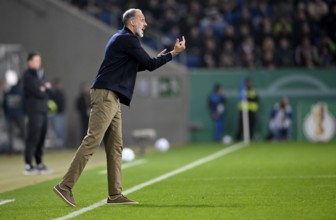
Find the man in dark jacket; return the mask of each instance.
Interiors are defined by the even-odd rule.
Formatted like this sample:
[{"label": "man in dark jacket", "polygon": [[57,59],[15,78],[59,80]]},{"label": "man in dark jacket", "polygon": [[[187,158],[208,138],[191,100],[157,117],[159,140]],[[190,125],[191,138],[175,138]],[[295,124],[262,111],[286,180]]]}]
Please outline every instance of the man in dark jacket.
[{"label": "man in dark jacket", "polygon": [[[27,132],[25,152],[25,162],[26,164],[24,172],[25,175],[34,175],[39,173],[44,174],[48,174],[53,172],[45,166],[43,162],[43,148],[47,130],[48,97],[48,91],[50,87],[50,83],[45,83],[43,75],[43,71],[41,71],[41,56],[36,53],[32,53],[28,55],[27,62],[28,68],[23,74],[23,79],[24,101],[26,108],[26,112],[28,117]],[[36,167],[33,166],[33,154],[36,162]]]},{"label": "man in dark jacket", "polygon": [[104,58],[92,87],[91,94],[91,109],[88,130],[87,134],[80,145],[68,170],[60,184],[56,185],[53,189],[55,193],[61,197],[68,205],[75,207],[76,204],[71,191],[82,172],[88,160],[99,146],[101,141],[104,142],[107,159],[108,181],[108,195],[107,203],[112,204],[139,204],[136,202],[128,199],[122,195],[121,168],[122,149],[123,147],[122,136],[120,103],[129,106],[132,98],[137,72],[145,70],[152,71],[160,67],[185,50],[185,40],[183,36],[182,41],[177,39],[173,50],[167,54],[165,49],[154,58],[151,58],[141,46],[139,37],[143,37],[144,31],[147,25],[144,16],[140,9],[129,9],[123,15],[124,28],[113,35],[107,44]]}]

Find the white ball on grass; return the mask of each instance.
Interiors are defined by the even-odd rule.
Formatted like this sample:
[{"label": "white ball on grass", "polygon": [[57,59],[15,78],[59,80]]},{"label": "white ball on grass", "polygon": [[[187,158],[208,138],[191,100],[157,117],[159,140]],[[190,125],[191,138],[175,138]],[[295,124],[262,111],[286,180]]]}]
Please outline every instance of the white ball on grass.
[{"label": "white ball on grass", "polygon": [[155,147],[158,151],[165,152],[169,150],[170,146],[170,144],[168,140],[164,138],[159,138],[155,143]]},{"label": "white ball on grass", "polygon": [[122,161],[127,162],[133,161],[135,157],[135,154],[133,150],[129,148],[124,148],[122,152]]},{"label": "white ball on grass", "polygon": [[225,135],[222,140],[223,143],[226,144],[231,144],[232,142],[232,137],[229,135]]}]

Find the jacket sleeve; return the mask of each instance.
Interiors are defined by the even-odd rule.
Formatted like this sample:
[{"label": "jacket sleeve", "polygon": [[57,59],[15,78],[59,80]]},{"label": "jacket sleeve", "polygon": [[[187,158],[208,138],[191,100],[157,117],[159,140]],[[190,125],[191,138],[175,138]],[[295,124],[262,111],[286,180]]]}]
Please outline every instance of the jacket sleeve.
[{"label": "jacket sleeve", "polygon": [[147,53],[141,46],[139,40],[134,36],[127,36],[127,39],[126,36],[124,41],[123,39],[123,46],[125,47],[126,53],[139,62],[138,71],[140,71],[147,70],[152,71],[160,67],[173,59],[172,58],[171,52],[155,58],[151,58]]},{"label": "jacket sleeve", "polygon": [[24,84],[25,92],[27,96],[32,96],[36,98],[43,99],[47,97],[47,94],[41,91],[40,88],[40,83],[35,79],[29,76],[25,75],[24,78]]}]

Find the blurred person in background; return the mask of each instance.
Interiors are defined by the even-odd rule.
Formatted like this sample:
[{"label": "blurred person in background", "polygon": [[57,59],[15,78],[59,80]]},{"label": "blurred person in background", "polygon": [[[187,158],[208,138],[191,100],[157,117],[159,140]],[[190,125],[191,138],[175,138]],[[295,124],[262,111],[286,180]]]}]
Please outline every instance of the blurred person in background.
[{"label": "blurred person in background", "polygon": [[90,110],[90,86],[88,83],[84,82],[80,85],[80,93],[77,99],[76,104],[76,108],[79,114],[81,125],[81,139],[85,137],[87,132],[89,120]]},{"label": "blurred person in background", "polygon": [[261,57],[262,66],[271,70],[275,69],[276,65],[276,52],[275,43],[272,37],[266,37],[263,42],[262,46]]},{"label": "blurred person in background", "polygon": [[215,84],[213,90],[213,92],[209,95],[208,100],[208,106],[213,123],[214,127],[214,141],[219,142],[221,141],[224,134],[224,128],[225,124],[224,119],[225,113],[226,107],[225,109],[226,100],[224,96],[222,86],[219,84]]},{"label": "blurred person in background", "polygon": [[66,128],[65,123],[65,114],[64,116],[65,110],[65,96],[63,86],[63,84],[60,78],[55,78],[53,81],[52,85],[53,85],[52,91],[50,94],[50,99],[53,100],[56,105],[57,109],[55,113],[50,115],[50,122],[56,137],[56,145],[59,147],[64,147],[65,141]]},{"label": "blurred person in background", "polygon": [[8,132],[9,148],[9,153],[12,153],[14,150],[14,146],[13,144],[15,136],[15,129],[16,127],[19,132],[19,136],[18,137],[23,140],[25,140],[25,116],[24,109],[23,92],[21,82],[21,80],[17,80],[19,81],[9,89],[4,95],[3,107],[4,109],[4,114],[6,118]]},{"label": "blurred person in background", "polygon": [[292,108],[289,104],[288,98],[286,97],[282,97],[273,107],[271,112],[269,125],[270,133],[268,137],[266,138],[269,140],[288,140],[291,138],[292,112]]},{"label": "blurred person in background", "polygon": [[234,47],[234,43],[231,41],[226,41],[224,44],[222,52],[220,56],[219,66],[222,67],[228,68],[232,68],[236,66],[237,62],[237,55]]},{"label": "blurred person in background", "polygon": [[[43,160],[43,149],[47,131],[48,113],[48,101],[51,84],[44,80],[44,73],[41,68],[42,64],[41,56],[37,53],[29,53],[27,59],[28,69],[23,74],[23,81],[24,101],[28,118],[26,143],[25,150],[25,168],[24,173],[25,175],[46,174],[52,173],[52,170],[48,169]],[[33,157],[35,158],[36,166],[33,163]]]},{"label": "blurred person in background", "polygon": [[276,62],[278,67],[290,67],[294,66],[294,52],[292,48],[288,39],[286,38],[281,38],[279,41],[279,45],[276,54]]},{"label": "blurred person in background", "polygon": [[[255,131],[255,127],[257,119],[257,113],[259,106],[259,98],[255,89],[254,89],[252,80],[250,78],[246,78],[244,84],[245,88],[247,105],[248,114],[249,130],[250,138],[252,141]],[[239,110],[239,114],[238,129],[235,139],[239,141],[242,137],[243,133],[243,115],[242,117],[243,111],[243,100],[241,100],[238,106]]]},{"label": "blurred person in background", "polygon": [[318,52],[317,48],[313,45],[312,44],[309,38],[308,39],[307,37],[302,40],[302,44],[297,47],[295,51],[295,59],[296,63],[300,66],[306,67],[311,69],[319,65],[320,60],[319,59]]},{"label": "blurred person in background", "polygon": [[243,67],[246,67],[250,69],[254,69],[255,68],[256,60],[257,48],[255,44],[254,45],[254,40],[252,36],[248,35],[241,44],[240,52],[241,54],[242,63]]}]

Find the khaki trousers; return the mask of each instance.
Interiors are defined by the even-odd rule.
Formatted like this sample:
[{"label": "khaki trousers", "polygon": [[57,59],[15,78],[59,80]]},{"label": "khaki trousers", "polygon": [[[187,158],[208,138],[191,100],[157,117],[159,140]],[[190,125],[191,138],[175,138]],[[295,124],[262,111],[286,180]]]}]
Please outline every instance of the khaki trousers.
[{"label": "khaki trousers", "polygon": [[68,170],[60,184],[65,187],[72,189],[80,176],[87,162],[97,149],[102,141],[104,142],[107,160],[108,188],[109,196],[117,195],[122,193],[122,181],[121,164],[123,143],[122,140],[122,123],[120,105],[119,99],[115,93],[109,90],[99,89],[92,89],[90,93],[91,95],[91,109],[87,134],[84,138],[75,155]]}]

